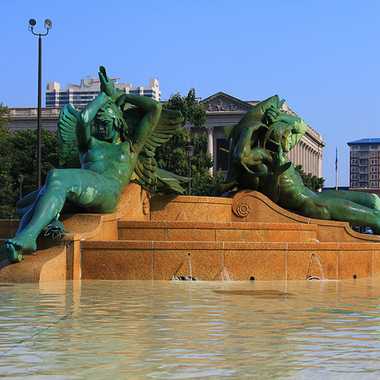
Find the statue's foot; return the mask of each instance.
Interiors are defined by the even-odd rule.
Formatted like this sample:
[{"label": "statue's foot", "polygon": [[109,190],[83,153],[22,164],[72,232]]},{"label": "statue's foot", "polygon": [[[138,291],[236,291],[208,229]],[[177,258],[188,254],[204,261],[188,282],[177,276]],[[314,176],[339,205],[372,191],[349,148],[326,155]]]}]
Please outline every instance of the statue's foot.
[{"label": "statue's foot", "polygon": [[63,223],[56,219],[51,222],[51,223],[47,225],[43,231],[43,235],[46,237],[50,238],[53,240],[62,240],[64,237],[65,233],[65,229]]},{"label": "statue's foot", "polygon": [[23,258],[21,245],[20,246],[14,243],[10,240],[8,240],[4,242],[4,243],[0,248],[0,259],[6,259],[13,263],[21,262]]}]

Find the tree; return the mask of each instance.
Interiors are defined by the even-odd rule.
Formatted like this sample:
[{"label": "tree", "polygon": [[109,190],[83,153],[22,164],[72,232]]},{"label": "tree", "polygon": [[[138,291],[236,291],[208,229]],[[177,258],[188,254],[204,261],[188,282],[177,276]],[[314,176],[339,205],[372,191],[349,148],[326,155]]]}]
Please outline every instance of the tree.
[{"label": "tree", "polygon": [[181,112],[184,118],[184,124],[189,123],[196,127],[203,127],[206,121],[206,113],[202,104],[201,104],[196,96],[195,89],[191,89],[186,96],[182,96],[178,93],[172,95],[164,106],[167,109],[172,109],[177,110]]},{"label": "tree", "polygon": [[[37,186],[36,147],[36,131],[30,129],[12,132],[6,127],[7,117],[7,108],[0,104],[0,218],[9,218],[16,217],[15,210],[16,203],[19,198],[21,188],[23,195],[35,190]],[[42,130],[42,177],[44,179],[51,168],[58,166],[57,138],[54,132]]]},{"label": "tree", "polygon": [[0,102],[0,217],[8,217],[13,215],[13,207],[12,205],[14,197],[14,193],[12,183],[12,178],[10,174],[10,170],[12,165],[12,161],[11,157],[12,153],[12,148],[10,142],[10,134],[8,130],[5,125],[7,121],[8,115],[8,109]]},{"label": "tree", "polygon": [[8,108],[2,103],[0,103],[0,127],[4,127],[7,122],[8,118]]},{"label": "tree", "polygon": [[[26,129],[10,133],[10,142],[13,152],[13,162],[10,173],[16,184],[20,175],[24,177],[23,184],[23,194],[36,190],[37,186],[36,144],[37,140],[36,130]],[[56,133],[43,129],[42,134],[41,164],[42,178],[43,183],[48,172],[53,168],[59,166],[58,159],[58,145]]]},{"label": "tree", "polygon": [[301,177],[303,181],[304,185],[313,191],[318,191],[322,189],[324,184],[324,178],[315,176],[310,173],[306,174],[303,169],[302,165],[296,165],[295,168],[301,176]]},{"label": "tree", "polygon": [[[210,169],[213,164],[210,154],[207,152],[208,140],[208,136],[207,131],[204,127],[206,119],[206,113],[203,106],[196,97],[195,90],[192,88],[186,96],[182,96],[178,93],[173,95],[164,106],[167,109],[171,109],[180,111],[184,118],[183,125],[169,141],[157,149],[156,156],[158,166],[162,168],[183,176],[189,176],[189,162],[191,162],[191,195],[215,195],[216,191],[216,184],[220,182],[220,176],[213,177],[210,173]],[[194,149],[192,157],[189,159],[187,148],[190,144]],[[189,128],[184,128],[185,124],[191,125],[191,132]]]}]

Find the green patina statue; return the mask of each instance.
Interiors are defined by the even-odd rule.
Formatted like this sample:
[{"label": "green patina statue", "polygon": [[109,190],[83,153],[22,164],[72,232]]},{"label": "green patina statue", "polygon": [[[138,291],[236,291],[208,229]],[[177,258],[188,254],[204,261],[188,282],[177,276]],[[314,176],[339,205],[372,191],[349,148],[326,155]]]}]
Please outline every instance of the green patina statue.
[{"label": "green patina statue", "polygon": [[314,192],[305,186],[300,175],[286,155],[300,140],[306,131],[307,125],[303,120],[294,114],[284,111],[282,106],[285,101],[280,101],[279,96],[274,96],[264,101],[259,103],[243,117],[241,121],[229,131],[230,148],[229,153],[229,168],[226,182],[223,187],[224,191],[236,189],[250,189],[260,191],[281,206],[296,213],[313,218],[344,221],[356,226],[370,226],[375,234],[380,234],[380,199],[377,195],[368,193],[351,191],[334,191]]},{"label": "green patina statue", "polygon": [[0,258],[7,259],[13,263],[22,260],[22,251],[35,251],[37,238],[43,230],[59,236],[63,226],[58,219],[66,202],[88,212],[108,213],[114,211],[124,188],[131,180],[139,183],[148,190],[168,190],[180,193],[184,191],[181,182],[186,182],[187,179],[158,168],[154,157],[156,148],[168,140],[184,120],[180,112],[163,110],[160,103],[146,97],[127,94],[115,88],[112,81],[108,79],[105,69],[101,66],[99,74],[101,85],[101,93],[80,112],[70,105],[65,106],[61,112],[58,123],[58,136],[62,150],[72,150],[73,144],[78,147],[81,165],[81,169],[54,169],[50,171],[42,188],[28,195],[16,205],[21,218],[19,227],[14,238],[6,240],[0,251]]}]

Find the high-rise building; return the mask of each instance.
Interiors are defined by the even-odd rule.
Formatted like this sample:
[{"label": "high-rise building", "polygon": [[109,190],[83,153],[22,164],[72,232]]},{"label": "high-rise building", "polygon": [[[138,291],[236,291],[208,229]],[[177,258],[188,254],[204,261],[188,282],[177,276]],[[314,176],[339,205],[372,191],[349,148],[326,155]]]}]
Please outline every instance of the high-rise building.
[{"label": "high-rise building", "polygon": [[[82,108],[99,94],[100,90],[100,81],[95,78],[84,78],[86,79],[81,79],[80,84],[69,84],[66,88],[62,89],[59,82],[50,82],[47,84],[46,95],[46,108],[60,108],[69,103],[80,109]],[[160,100],[160,91],[158,79],[152,79],[147,87],[139,86],[134,86],[131,84],[123,83],[119,83],[117,78],[113,78],[115,87],[127,93],[150,97],[158,101]]]},{"label": "high-rise building", "polygon": [[350,188],[355,189],[363,189],[380,190],[380,138],[365,138],[353,141],[347,143],[350,148]]}]

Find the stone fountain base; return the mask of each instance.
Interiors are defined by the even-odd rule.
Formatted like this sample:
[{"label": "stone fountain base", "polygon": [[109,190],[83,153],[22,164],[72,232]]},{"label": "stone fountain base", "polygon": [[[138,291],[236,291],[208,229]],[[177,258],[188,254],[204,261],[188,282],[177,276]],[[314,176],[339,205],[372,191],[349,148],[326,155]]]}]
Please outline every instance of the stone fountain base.
[{"label": "stone fountain base", "polygon": [[[67,230],[71,232],[60,244],[49,247],[43,241],[41,250],[35,255],[28,255],[23,262],[0,269],[0,282],[39,282],[59,280],[100,279],[111,280],[167,280],[189,276],[201,280],[286,280],[366,278],[380,275],[380,236],[360,234],[352,230],[347,223],[319,220],[302,217],[283,209],[258,192],[241,191],[232,198],[183,196],[156,196],[150,199],[147,193],[137,185],[131,183],[125,191],[117,211],[112,214],[79,214],[66,217],[64,222]],[[0,234],[5,238],[11,235],[16,226],[15,222],[1,221]]]}]

